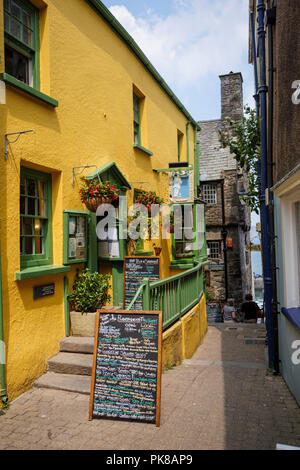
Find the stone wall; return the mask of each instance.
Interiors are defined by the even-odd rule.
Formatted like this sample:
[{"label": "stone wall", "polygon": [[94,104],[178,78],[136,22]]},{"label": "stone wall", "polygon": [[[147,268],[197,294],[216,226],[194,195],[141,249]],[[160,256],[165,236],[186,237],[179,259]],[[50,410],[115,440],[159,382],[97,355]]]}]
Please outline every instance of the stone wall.
[{"label": "stone wall", "polygon": [[[201,129],[198,137],[200,144],[200,175],[202,179],[201,185],[208,184],[217,184],[217,204],[206,204],[205,210],[206,224],[206,236],[208,241],[218,240],[221,244],[221,257],[217,260],[212,260],[208,267],[209,271],[207,291],[214,299],[226,300],[224,256],[224,245],[222,231],[226,230],[228,238],[232,239],[232,248],[225,247],[227,256],[228,297],[234,298],[236,306],[240,306],[246,294],[251,291],[252,279],[251,257],[246,255],[247,247],[250,241],[251,213],[249,208],[241,204],[238,194],[242,187],[246,188],[246,178],[228,149],[222,149],[220,143],[219,132],[226,124],[224,119],[228,116],[234,119],[241,119],[243,111],[242,77],[239,73],[220,76],[221,84],[221,119],[216,120],[199,122]],[[224,190],[224,212],[225,224],[223,228],[222,189],[222,184],[223,180]],[[203,182],[203,175],[207,177]]]}]

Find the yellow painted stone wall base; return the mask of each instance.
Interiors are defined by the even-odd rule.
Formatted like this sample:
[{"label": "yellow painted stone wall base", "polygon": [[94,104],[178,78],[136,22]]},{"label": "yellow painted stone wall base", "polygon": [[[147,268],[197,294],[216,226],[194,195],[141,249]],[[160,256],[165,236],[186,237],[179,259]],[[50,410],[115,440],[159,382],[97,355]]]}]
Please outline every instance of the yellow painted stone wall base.
[{"label": "yellow painted stone wall base", "polygon": [[163,333],[162,369],[165,370],[169,368],[180,364],[184,360],[192,357],[196,350],[202,343],[207,331],[207,325],[206,302],[205,296],[203,295],[200,302],[170,328]]}]

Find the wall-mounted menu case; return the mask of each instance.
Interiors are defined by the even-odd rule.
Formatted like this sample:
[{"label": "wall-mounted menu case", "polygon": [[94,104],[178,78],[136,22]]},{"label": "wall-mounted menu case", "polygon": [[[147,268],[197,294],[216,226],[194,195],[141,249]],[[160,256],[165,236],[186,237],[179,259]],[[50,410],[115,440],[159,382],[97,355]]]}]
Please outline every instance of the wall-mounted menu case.
[{"label": "wall-mounted menu case", "polygon": [[87,262],[87,215],[85,212],[73,210],[64,210],[64,247],[63,254],[64,264],[70,264],[83,263]]}]

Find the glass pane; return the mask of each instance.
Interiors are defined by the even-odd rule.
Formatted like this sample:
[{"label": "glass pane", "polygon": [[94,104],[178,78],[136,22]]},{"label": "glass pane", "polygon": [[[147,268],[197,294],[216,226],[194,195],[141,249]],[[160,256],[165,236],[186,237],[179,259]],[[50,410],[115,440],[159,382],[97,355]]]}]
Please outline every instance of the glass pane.
[{"label": "glass pane", "polygon": [[32,28],[32,20],[31,15],[26,12],[23,10],[22,20],[23,24],[29,28]]},{"label": "glass pane", "polygon": [[4,28],[6,32],[10,32],[9,23],[9,16],[6,12],[4,15]]},{"label": "glass pane", "polygon": [[35,236],[42,236],[43,234],[43,221],[39,219],[34,219],[34,232]]},{"label": "glass pane", "polygon": [[20,212],[21,214],[25,214],[25,197],[22,196],[20,199]]},{"label": "glass pane", "polygon": [[11,18],[11,34],[18,39],[22,40],[21,32],[22,34],[22,30],[21,23],[13,18]]},{"label": "glass pane", "polygon": [[5,46],[5,71],[9,74],[21,81],[25,83],[29,84],[29,59],[13,49],[9,48],[10,47]]},{"label": "glass pane", "polygon": [[21,177],[20,186],[20,191],[21,195],[25,195],[25,187],[26,181],[24,177]]},{"label": "glass pane", "polygon": [[27,203],[28,206],[27,211],[27,215],[37,215],[36,212],[36,199],[34,198],[28,198]]},{"label": "glass pane", "polygon": [[10,10],[10,0],[4,0],[4,9],[8,11]]},{"label": "glass pane", "polygon": [[13,15],[19,19],[21,19],[22,10],[21,9],[16,3],[12,1],[11,4],[11,11],[12,15]]},{"label": "glass pane", "polygon": [[37,200],[38,206],[38,213],[37,215],[45,217],[46,215],[46,201],[43,199],[39,199]]},{"label": "glass pane", "polygon": [[45,187],[45,183],[41,181],[38,180],[37,183],[38,197],[41,198],[46,198]]},{"label": "glass pane", "polygon": [[43,238],[39,237],[35,238],[35,254],[43,254]]},{"label": "glass pane", "polygon": [[23,43],[24,41],[27,45],[32,46],[32,31],[26,27],[24,25],[23,27]]},{"label": "glass pane", "polygon": [[36,196],[36,184],[35,180],[31,179],[27,179],[27,192],[28,196]]},{"label": "glass pane", "polygon": [[25,251],[24,254],[33,254],[33,239],[31,238],[24,238]]},{"label": "glass pane", "polygon": [[24,234],[25,235],[33,235],[33,219],[29,218],[23,218]]}]

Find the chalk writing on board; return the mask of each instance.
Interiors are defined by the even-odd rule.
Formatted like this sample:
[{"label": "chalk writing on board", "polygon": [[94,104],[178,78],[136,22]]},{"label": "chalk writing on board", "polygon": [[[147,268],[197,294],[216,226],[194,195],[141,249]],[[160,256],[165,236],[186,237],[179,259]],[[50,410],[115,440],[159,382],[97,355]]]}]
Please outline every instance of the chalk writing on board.
[{"label": "chalk writing on board", "polygon": [[[124,264],[124,308],[128,307],[133,299],[137,291],[142,283],[143,279],[147,278],[151,281],[159,280],[160,276],[160,259],[156,257],[126,257]],[[142,310],[142,299],[140,295],[135,304],[134,309],[137,310]]]},{"label": "chalk writing on board", "polygon": [[92,418],[101,418],[135,420],[153,423],[157,423],[157,414],[158,386],[160,380],[161,366],[158,360],[161,349],[159,343],[160,336],[159,331],[161,324],[158,313],[150,314],[134,313],[130,314],[126,313],[116,314],[100,314],[98,325],[98,335],[94,361],[92,400]]}]

